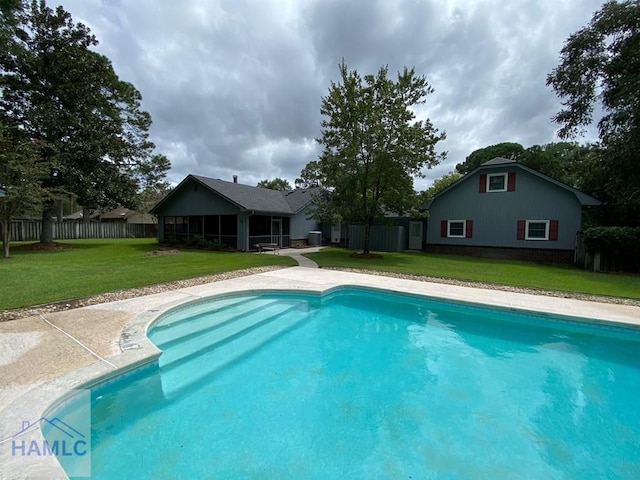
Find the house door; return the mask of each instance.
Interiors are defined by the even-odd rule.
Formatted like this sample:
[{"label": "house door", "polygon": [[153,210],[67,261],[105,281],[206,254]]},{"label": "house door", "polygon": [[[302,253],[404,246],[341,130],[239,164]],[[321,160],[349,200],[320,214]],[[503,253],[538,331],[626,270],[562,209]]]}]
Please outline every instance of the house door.
[{"label": "house door", "polygon": [[281,220],[279,219],[272,219],[271,228],[271,242],[276,244],[281,247],[282,246],[281,231]]},{"label": "house door", "polygon": [[422,250],[423,234],[423,221],[409,221],[409,242],[408,248],[411,250]]}]

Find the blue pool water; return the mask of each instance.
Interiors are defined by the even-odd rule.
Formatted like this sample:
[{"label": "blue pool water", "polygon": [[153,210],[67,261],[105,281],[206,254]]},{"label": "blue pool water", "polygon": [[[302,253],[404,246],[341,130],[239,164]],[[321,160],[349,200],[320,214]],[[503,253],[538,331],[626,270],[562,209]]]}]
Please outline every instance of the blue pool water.
[{"label": "blue pool water", "polygon": [[343,289],[324,296],[293,294],[252,294],[223,298],[186,307],[161,317],[148,335],[163,351],[158,367],[147,367],[93,389],[92,474],[95,479],[228,479],[251,478],[270,479],[581,478],[640,478],[640,331],[588,325],[361,289]]}]

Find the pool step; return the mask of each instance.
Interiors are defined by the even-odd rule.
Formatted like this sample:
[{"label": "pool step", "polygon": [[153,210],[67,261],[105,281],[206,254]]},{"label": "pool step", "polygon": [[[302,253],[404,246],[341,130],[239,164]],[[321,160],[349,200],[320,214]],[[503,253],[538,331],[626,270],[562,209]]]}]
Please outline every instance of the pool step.
[{"label": "pool step", "polygon": [[[287,305],[286,309],[268,316],[265,310],[259,318],[256,314],[253,322],[242,323],[242,327],[217,338],[210,338],[211,343],[204,347],[187,355],[169,359],[169,362],[163,362],[161,356],[161,378],[163,391],[166,397],[172,397],[178,394],[184,394],[186,390],[197,387],[203,383],[208,382],[211,377],[225,368],[241,360],[255,351],[285,334],[303,325],[309,318],[308,312],[293,305]],[[274,313],[273,307],[269,313]]]},{"label": "pool step", "polygon": [[187,318],[178,320],[161,328],[155,328],[150,332],[149,337],[154,344],[163,350],[182,338],[187,338],[191,336],[234,320],[241,315],[247,315],[273,304],[277,301],[272,298],[255,298],[247,301],[243,301],[227,304],[221,307],[212,309]]},{"label": "pool step", "polygon": [[[259,297],[233,297],[218,299],[214,303],[208,302],[204,302],[199,305],[189,306],[184,309],[180,309],[166,315],[152,327],[151,332],[153,333],[175,328],[181,324],[186,323],[190,324],[202,317],[207,317],[212,314],[226,310],[251,301],[259,299]],[[183,313],[185,309],[189,312],[188,316]]]},{"label": "pool step", "polygon": [[161,367],[177,362],[184,362],[215,348],[221,344],[241,336],[251,330],[273,321],[289,311],[299,306],[295,303],[272,300],[272,302],[260,308],[254,308],[248,312],[246,310],[229,312],[216,328],[210,328],[200,333],[196,332],[176,341],[172,342],[170,348],[159,347],[164,351],[159,360]]}]

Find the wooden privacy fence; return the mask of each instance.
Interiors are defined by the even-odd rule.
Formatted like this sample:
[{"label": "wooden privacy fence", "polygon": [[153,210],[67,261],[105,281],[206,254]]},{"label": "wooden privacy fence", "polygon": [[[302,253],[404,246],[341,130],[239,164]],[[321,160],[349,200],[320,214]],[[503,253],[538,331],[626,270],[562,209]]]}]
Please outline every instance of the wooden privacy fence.
[{"label": "wooden privacy fence", "polygon": [[[76,239],[113,238],[151,238],[157,236],[157,225],[153,224],[133,224],[117,222],[109,223],[81,223],[70,222],[66,223],[53,223],[53,240]],[[11,227],[11,241],[39,241],[42,228],[42,221],[33,221],[31,222],[12,222]]]}]

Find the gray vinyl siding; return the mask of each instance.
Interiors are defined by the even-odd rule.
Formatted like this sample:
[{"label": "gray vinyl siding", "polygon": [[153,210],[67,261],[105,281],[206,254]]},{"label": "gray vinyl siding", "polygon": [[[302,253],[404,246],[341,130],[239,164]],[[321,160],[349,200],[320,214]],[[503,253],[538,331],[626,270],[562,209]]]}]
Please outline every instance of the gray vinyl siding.
[{"label": "gray vinyl siding", "polygon": [[159,218],[166,216],[180,216],[236,214],[240,212],[240,208],[203,186],[193,181],[190,181],[172,195],[170,200],[159,206],[156,212]]},{"label": "gray vinyl siding", "polygon": [[[574,249],[576,233],[580,230],[582,208],[575,195],[569,191],[542,178],[516,167],[506,167],[501,169],[480,170],[434,199],[429,211],[429,219],[427,233],[427,243],[436,244],[527,248]],[[518,220],[559,220],[558,241],[517,240],[517,224]],[[514,192],[495,192],[479,193],[480,174],[516,172],[516,187]],[[473,238],[441,238],[441,220],[473,220]]]},{"label": "gray vinyl siding", "polygon": [[319,231],[319,223],[313,219],[306,219],[309,214],[308,208],[291,217],[290,224],[290,235],[291,239],[299,239],[308,238],[308,233],[311,231]]}]

